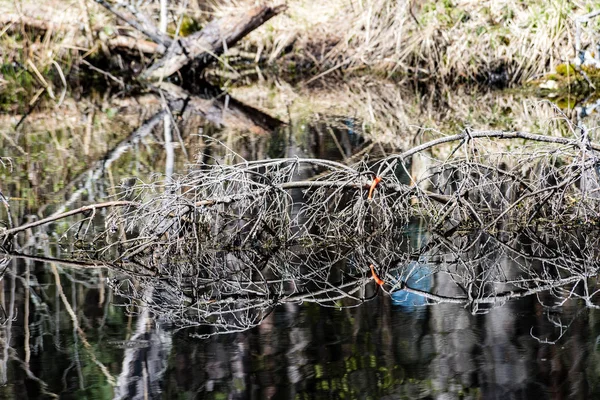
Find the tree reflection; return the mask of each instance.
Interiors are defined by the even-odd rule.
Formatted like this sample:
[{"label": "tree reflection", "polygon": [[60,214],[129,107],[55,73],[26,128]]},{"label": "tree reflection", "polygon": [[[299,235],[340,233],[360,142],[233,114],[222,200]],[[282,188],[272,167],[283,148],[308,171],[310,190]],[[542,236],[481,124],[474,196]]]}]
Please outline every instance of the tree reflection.
[{"label": "tree reflection", "polygon": [[[535,296],[548,308],[560,306],[568,299],[582,299],[588,307],[595,307],[598,239],[596,226],[599,214],[595,192],[595,152],[578,141],[516,132],[466,132],[460,135],[438,139],[372,165],[365,161],[350,166],[329,160],[290,158],[235,163],[236,153],[225,163],[198,163],[186,174],[167,181],[144,184],[128,190],[127,197],[132,201],[107,218],[108,229],[93,240],[99,245],[89,257],[116,265],[124,274],[109,282],[116,294],[129,299],[130,311],[148,309],[155,318],[176,328],[195,328],[199,336],[243,331],[261,324],[278,305],[310,302],[329,307],[354,307],[373,299],[380,290],[408,308],[444,303],[464,305],[473,315],[484,313],[511,300]],[[451,154],[409,185],[402,182],[403,160],[421,151],[451,141],[461,141]],[[492,150],[474,143],[477,138],[524,139],[549,143],[546,147],[526,147],[507,153],[504,149]],[[420,219],[425,236],[416,244],[407,240],[407,223]],[[453,154],[464,145],[468,156],[454,158]],[[556,319],[551,321],[563,335],[566,327]]]},{"label": "tree reflection", "polygon": [[[466,130],[460,134],[440,138],[377,161],[350,159],[351,140],[339,141],[336,151],[348,158],[347,163],[304,157],[301,145],[286,145],[282,157],[250,162],[234,151],[208,152],[182,176],[123,184],[120,200],[95,204],[1,231],[2,247],[1,352],[0,377],[6,384],[12,371],[30,382],[17,390],[37,394],[102,391],[118,398],[169,397],[182,388],[189,393],[226,393],[236,398],[313,394],[323,397],[343,393],[354,398],[368,390],[381,396],[392,394],[420,398],[461,392],[473,397],[530,396],[532,380],[552,393],[581,396],[587,338],[584,327],[598,307],[598,145],[587,140],[512,132]],[[189,107],[221,124],[247,128],[283,140],[280,121],[248,117],[256,112],[232,101],[236,109],[226,114],[222,100],[192,97],[186,106],[181,92],[167,99],[174,111]],[[159,111],[75,180],[98,176],[137,141],[148,136],[166,113]],[[62,247],[49,245],[47,224],[70,217]],[[50,354],[61,354],[60,377],[39,365],[49,363]],[[503,140],[536,142],[508,149],[497,143]],[[427,159],[421,172],[412,160],[416,154]],[[448,144],[437,158],[425,152]],[[185,371],[192,367],[200,371],[190,377]],[[549,345],[560,341],[565,351]],[[534,316],[521,318],[524,308]],[[252,392],[257,381],[261,393]]]}]

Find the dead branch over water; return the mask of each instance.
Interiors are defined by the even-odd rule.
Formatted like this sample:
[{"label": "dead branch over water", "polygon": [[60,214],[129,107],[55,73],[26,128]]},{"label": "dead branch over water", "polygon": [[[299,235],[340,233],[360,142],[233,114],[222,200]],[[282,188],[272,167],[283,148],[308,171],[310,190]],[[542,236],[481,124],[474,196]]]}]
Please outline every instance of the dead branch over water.
[{"label": "dead branch over water", "polygon": [[[155,103],[151,105],[157,107],[166,101],[168,104],[148,118],[137,128],[102,155],[100,159],[91,163],[90,167],[73,178],[60,192],[64,192],[85,181],[97,181],[111,165],[134,146],[151,134],[167,115],[171,118],[175,115],[184,115],[196,114],[219,127],[224,127],[243,130],[262,135],[270,134],[284,123],[258,110],[239,101],[223,92],[219,91],[209,98],[204,98],[194,95],[175,85],[168,83],[160,83],[152,87],[155,92],[145,95],[144,104]],[[87,189],[84,187],[72,192],[68,200],[54,212],[54,215],[62,214],[83,195]],[[122,102],[128,102],[136,99],[127,99]]]},{"label": "dead branch over water", "polygon": [[[335,307],[360,305],[382,291],[392,296],[415,295],[426,303],[463,303],[475,314],[510,300],[536,295],[558,304],[568,298],[582,298],[589,306],[595,306],[600,208],[598,145],[589,141],[589,132],[582,126],[572,138],[552,137],[521,132],[473,131],[437,139],[374,163],[367,160],[351,165],[326,160],[294,158],[245,161],[233,153],[222,163],[196,163],[187,174],[164,181],[140,184],[123,192],[124,199],[106,220],[106,230],[91,240],[95,247],[86,256],[117,267],[119,277],[110,283],[116,292],[132,301],[129,307],[147,309],[157,318],[178,327],[196,327],[202,335],[238,331],[257,325],[279,304],[309,302]],[[412,156],[449,143],[453,144],[444,157],[430,157],[430,168],[416,172],[408,162]],[[417,247],[408,244],[405,226],[415,219],[422,221],[424,235],[430,238]],[[0,232],[5,239],[34,225]],[[422,285],[433,277],[437,285]]]},{"label": "dead branch over water", "polygon": [[[352,165],[317,159],[287,158],[248,162],[232,152],[224,161],[209,160],[195,164],[186,175],[123,188],[122,200],[60,213],[34,223],[0,231],[3,246],[8,252],[15,235],[39,228],[46,224],[82,213],[89,228],[96,209],[114,207],[115,211],[105,220],[106,230],[87,237],[89,245],[82,255],[96,262],[103,261],[114,276],[109,282],[115,293],[130,301],[125,306],[178,328],[195,327],[200,335],[242,331],[259,324],[278,304],[312,302],[331,307],[357,306],[383,292],[392,297],[414,295],[422,304],[449,303],[463,304],[476,314],[509,300],[537,295],[556,305],[569,298],[582,298],[590,307],[596,304],[598,197],[598,146],[583,127],[571,128],[571,138],[549,136],[517,131],[465,131],[458,135],[442,137],[375,162],[367,159]],[[116,9],[109,2],[98,1],[153,42],[142,51],[162,55],[142,73],[142,77],[158,81],[187,65],[200,66],[282,9],[265,7],[214,21],[197,34],[184,38],[168,37],[134,7]],[[217,125],[235,126],[254,133],[270,133],[283,123],[241,105],[227,95],[207,100],[167,83],[160,83],[150,89],[159,92],[163,108],[89,170],[99,173],[138,139],[147,136],[172,111],[191,110]],[[431,239],[416,247],[407,242],[406,225],[418,218]],[[418,172],[409,161],[418,155],[428,159],[429,166]],[[72,260],[70,266],[82,266],[81,260]],[[449,152],[437,152],[444,145]],[[50,84],[43,87],[51,95]]]}]

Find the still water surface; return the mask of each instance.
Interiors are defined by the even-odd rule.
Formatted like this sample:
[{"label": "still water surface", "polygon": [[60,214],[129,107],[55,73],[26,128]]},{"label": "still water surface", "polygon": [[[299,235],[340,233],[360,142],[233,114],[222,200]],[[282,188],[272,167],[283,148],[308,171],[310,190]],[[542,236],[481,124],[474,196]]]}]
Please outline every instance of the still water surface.
[{"label": "still water surface", "polygon": [[[82,268],[60,263],[5,255],[2,259],[1,301],[2,309],[0,376],[2,398],[175,399],[278,399],[380,399],[583,399],[600,397],[600,328],[597,309],[588,309],[574,299],[554,308],[534,296],[507,303],[476,316],[468,308],[453,304],[425,305],[423,299],[400,292],[392,297],[380,291],[372,300],[355,308],[324,307],[314,304],[288,304],[277,307],[257,328],[201,339],[190,329],[177,330],[139,309],[134,314],[106,283],[106,278],[119,279],[103,269]],[[13,166],[3,170],[1,190],[9,198],[16,225],[54,211],[109,198],[116,193],[115,187],[133,177],[144,180],[167,169],[161,129],[129,137],[152,113],[90,103],[95,112],[88,108],[63,115],[66,121],[34,116],[2,143],[2,156],[11,158]],[[248,159],[300,156],[347,160],[366,149],[370,142],[362,136],[372,129],[351,116],[326,119],[317,113],[299,118],[270,136],[246,134],[240,135],[248,121],[222,119],[220,124],[209,124],[194,114],[180,122],[181,131],[175,139],[175,173],[182,172],[196,156],[219,159],[220,154],[206,143],[206,136],[213,136]],[[66,259],[86,245],[63,234],[74,227],[69,223],[57,223],[19,238],[18,250],[25,254]],[[425,276],[414,283],[434,290],[444,285],[444,278]],[[427,239],[417,224],[405,234],[413,244]],[[391,151],[382,144],[368,149],[373,155]],[[257,125],[262,130],[273,121]],[[2,210],[2,221],[7,220],[6,210]]]},{"label": "still water surface", "polygon": [[[80,309],[76,309],[90,347],[89,351],[62,311],[52,309],[57,326],[42,335],[35,323],[44,318],[33,316],[30,367],[35,376],[48,384],[47,390],[67,398],[112,398],[113,392],[96,361],[100,362],[116,377],[118,398],[248,398],[346,398],[471,399],[594,398],[598,395],[599,327],[596,311],[577,315],[576,305],[559,311],[562,322],[569,324],[569,330],[557,344],[542,344],[531,335],[559,337],[559,330],[549,324],[535,299],[515,301],[477,317],[458,305],[438,305],[425,308],[408,308],[394,305],[388,296],[380,296],[358,308],[344,309],[325,308],[314,305],[288,305],[279,307],[260,326],[249,331],[204,339],[192,338],[185,330],[174,333],[150,320],[125,317],[122,309],[98,302],[97,292],[88,291]],[[39,394],[39,383],[26,376],[18,362],[8,360],[7,383],[2,389],[7,398],[36,398]],[[24,330],[21,312],[10,325],[12,351],[24,358]],[[17,285],[16,293],[23,293],[18,282],[7,279],[5,290]],[[72,283],[74,304],[84,290]]]}]

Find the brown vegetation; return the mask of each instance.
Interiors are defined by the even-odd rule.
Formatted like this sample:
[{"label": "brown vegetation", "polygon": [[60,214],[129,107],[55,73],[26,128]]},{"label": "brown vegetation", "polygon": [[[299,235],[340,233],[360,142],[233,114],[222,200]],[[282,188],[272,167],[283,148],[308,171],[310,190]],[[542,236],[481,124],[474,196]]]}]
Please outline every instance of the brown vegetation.
[{"label": "brown vegetation", "polygon": [[[548,5],[544,2],[521,3],[508,0],[493,2],[456,1],[452,2],[368,0],[363,2],[332,1],[325,4],[296,1],[287,2],[285,14],[281,6],[251,8],[244,2],[221,2],[202,10],[193,2],[174,5],[170,36],[159,32],[155,22],[158,11],[150,2],[138,10],[135,6],[119,7],[103,0],[97,2],[105,7],[82,1],[67,10],[59,1],[45,11],[26,2],[20,7],[4,5],[0,24],[5,32],[37,32],[43,40],[35,40],[36,34],[25,34],[33,39],[34,63],[43,74],[54,60],[65,70],[69,70],[74,50],[83,51],[83,57],[126,51],[143,65],[143,76],[157,78],[166,60],[156,61],[152,67],[145,56],[165,53],[173,38],[178,39],[168,55],[170,68],[163,75],[168,76],[181,68],[188,58],[199,60],[217,56],[226,51],[238,40],[276,14],[280,15],[246,38],[242,47],[255,53],[255,60],[262,60],[275,65],[286,74],[320,77],[336,71],[380,73],[389,77],[450,82],[481,82],[507,84],[525,81],[551,71],[554,66],[573,59],[573,30],[576,16],[586,14],[593,5],[592,1],[575,4],[562,0]],[[590,20],[577,43],[587,44],[594,29],[594,21]],[[216,26],[231,31],[231,38],[210,37]],[[194,34],[188,27],[201,25],[205,27]],[[9,50],[12,45],[4,38],[1,46]],[[220,58],[222,62],[227,66],[227,58]],[[125,20],[131,27],[120,25]],[[51,12],[62,8],[64,12]]]}]

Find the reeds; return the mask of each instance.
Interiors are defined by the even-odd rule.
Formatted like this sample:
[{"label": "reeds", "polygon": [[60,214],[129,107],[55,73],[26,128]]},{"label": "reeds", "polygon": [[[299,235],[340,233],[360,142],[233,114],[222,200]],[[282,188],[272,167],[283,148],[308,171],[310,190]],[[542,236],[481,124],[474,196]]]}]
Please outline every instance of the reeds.
[{"label": "reeds", "polygon": [[283,60],[292,59],[295,63],[311,63],[321,73],[338,69],[349,71],[369,71],[383,74],[389,77],[449,82],[481,82],[511,84],[522,82],[548,72],[556,65],[574,58],[574,20],[577,15],[584,14],[595,7],[594,1],[573,3],[565,0],[520,2],[512,0],[492,1],[461,0],[457,1],[412,1],[366,0],[345,2],[333,1],[323,5],[308,5],[302,1],[290,1],[287,15],[268,24],[268,28],[249,36],[249,40],[256,48],[270,53],[269,60],[281,59],[283,47],[293,43],[293,48]]},{"label": "reeds", "polygon": [[337,50],[351,59],[351,65],[362,65],[391,74],[397,73],[452,82],[457,81],[506,80],[512,83],[521,82],[542,73],[549,72],[556,60],[564,61],[573,56],[570,37],[571,17],[579,11],[566,1],[542,2],[491,1],[415,2],[394,2],[387,0],[373,0],[365,2]]},{"label": "reeds", "polygon": [[[389,78],[451,83],[474,82],[509,84],[521,83],[549,72],[558,64],[567,62],[574,57],[574,22],[576,17],[587,13],[596,6],[592,0],[573,3],[565,0],[520,2],[513,0],[489,1],[462,0],[439,2],[430,0],[410,1],[381,0],[313,2],[302,0],[291,0],[286,3],[287,11],[248,36],[241,46],[255,53],[254,61],[278,65],[278,74],[295,76],[299,74],[311,80],[338,70],[382,75]],[[20,11],[14,5],[3,4],[0,8],[4,15],[0,38],[4,64],[13,58],[24,64],[29,58],[43,76],[58,76],[55,63],[67,74],[73,58],[109,52],[108,40],[117,30],[135,38],[136,34],[95,5],[84,2],[51,2],[38,9],[33,1],[23,1]],[[231,13],[233,9],[249,6],[249,2],[235,0],[206,5],[202,11],[194,1],[182,8],[185,3],[173,4],[171,25],[176,26],[179,18],[186,16],[183,25],[198,27],[207,20]],[[582,44],[590,43],[597,30],[597,21],[590,21],[583,32]],[[158,16],[158,6],[153,2],[144,2],[142,6],[145,13],[151,16]]]}]

